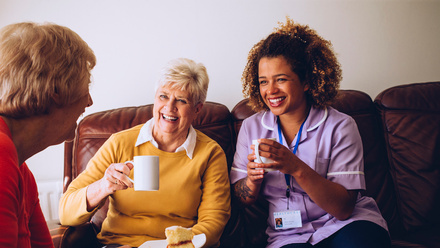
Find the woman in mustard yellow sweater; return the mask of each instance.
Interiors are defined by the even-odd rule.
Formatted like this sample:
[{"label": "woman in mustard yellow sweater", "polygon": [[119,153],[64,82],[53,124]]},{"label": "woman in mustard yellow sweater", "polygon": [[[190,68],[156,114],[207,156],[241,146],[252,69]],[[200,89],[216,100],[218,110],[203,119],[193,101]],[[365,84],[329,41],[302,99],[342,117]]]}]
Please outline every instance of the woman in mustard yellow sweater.
[{"label": "woman in mustard yellow sweater", "polygon": [[[206,98],[209,79],[204,66],[188,59],[178,59],[170,62],[159,82],[154,101],[153,118],[143,124],[112,135],[90,161],[85,171],[73,181],[63,196],[60,203],[60,220],[63,225],[79,225],[89,220],[98,208],[102,206],[108,197],[110,201],[108,213],[98,237],[101,243],[110,247],[122,245],[137,247],[146,241],[165,238],[164,231],[166,227],[175,225],[191,227],[195,235],[203,233],[206,235],[206,248],[217,244],[230,215],[230,193],[226,157],[221,147],[214,141],[199,131],[194,129],[191,124],[199,113]],[[157,155],[160,159],[160,186],[158,191],[134,191],[132,182],[126,176],[133,178],[132,164],[123,164],[139,155]]]}]

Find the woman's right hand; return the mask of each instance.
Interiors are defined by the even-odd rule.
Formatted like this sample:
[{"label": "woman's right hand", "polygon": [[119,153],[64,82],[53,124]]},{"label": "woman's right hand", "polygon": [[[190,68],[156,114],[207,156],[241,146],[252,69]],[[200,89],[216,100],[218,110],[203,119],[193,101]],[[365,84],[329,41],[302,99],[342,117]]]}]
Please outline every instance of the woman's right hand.
[{"label": "woman's right hand", "polygon": [[133,183],[128,179],[128,175],[133,167],[133,163],[112,163],[106,170],[103,177],[100,181],[102,181],[102,188],[106,190],[109,195],[119,190],[124,190],[128,188],[133,188]]},{"label": "woman's right hand", "polygon": [[261,167],[258,167],[258,163],[252,161],[256,158],[254,153],[248,155],[248,159],[249,161],[247,165],[247,170],[248,180],[253,184],[256,186],[261,184],[263,181],[264,180],[265,172]]},{"label": "woman's right hand", "polygon": [[248,159],[249,161],[247,165],[247,177],[244,178],[236,182],[233,187],[235,196],[243,203],[248,205],[253,204],[256,200],[258,196],[261,187],[261,183],[262,183],[264,179],[265,173],[263,169],[257,167],[258,164],[252,161],[256,158],[255,157],[254,153],[248,155]]},{"label": "woman's right hand", "polygon": [[106,170],[103,177],[99,180],[88,186],[86,199],[87,203],[87,210],[91,211],[98,206],[100,202],[118,190],[124,190],[128,188],[132,188],[134,186],[132,182],[127,178],[133,166],[131,163],[123,164],[125,163],[112,163]]}]

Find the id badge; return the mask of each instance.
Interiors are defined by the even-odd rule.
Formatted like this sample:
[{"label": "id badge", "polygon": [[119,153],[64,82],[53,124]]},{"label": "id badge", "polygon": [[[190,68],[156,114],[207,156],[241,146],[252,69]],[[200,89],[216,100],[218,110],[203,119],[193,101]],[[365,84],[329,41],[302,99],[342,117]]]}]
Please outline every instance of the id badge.
[{"label": "id badge", "polygon": [[301,214],[299,210],[295,210],[293,211],[288,211],[274,212],[273,215],[274,220],[275,224],[275,229],[282,229],[295,228],[302,227],[302,223]]}]

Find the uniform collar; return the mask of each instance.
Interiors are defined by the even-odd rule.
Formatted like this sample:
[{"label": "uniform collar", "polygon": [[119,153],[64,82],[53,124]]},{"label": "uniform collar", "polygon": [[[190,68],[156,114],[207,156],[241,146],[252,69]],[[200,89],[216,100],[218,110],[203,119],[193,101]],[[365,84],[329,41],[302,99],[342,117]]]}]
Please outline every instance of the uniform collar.
[{"label": "uniform collar", "polygon": [[[140,131],[135,145],[136,147],[147,142],[151,142],[158,149],[158,145],[153,136],[152,133],[154,125],[154,119],[152,118],[146,122],[142,127]],[[177,148],[175,152],[179,152],[185,150],[187,155],[190,159],[192,159],[194,150],[196,144],[197,134],[195,130],[191,124],[190,128],[187,138],[183,144]]]},{"label": "uniform collar", "polygon": [[[327,107],[322,108],[324,109],[319,109],[312,106],[308,117],[304,125],[305,128],[307,132],[312,131],[319,127],[326,119],[328,115],[328,111]],[[271,111],[267,110],[263,113],[263,115],[261,119],[261,125],[267,129],[273,131],[277,128],[277,116],[274,115]]]}]

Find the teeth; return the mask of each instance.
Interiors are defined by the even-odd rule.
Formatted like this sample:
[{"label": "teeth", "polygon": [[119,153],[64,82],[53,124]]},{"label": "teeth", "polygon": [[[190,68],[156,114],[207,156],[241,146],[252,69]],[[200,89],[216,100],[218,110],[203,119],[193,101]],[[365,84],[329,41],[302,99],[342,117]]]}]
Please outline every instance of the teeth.
[{"label": "teeth", "polygon": [[164,119],[168,120],[173,121],[177,120],[177,117],[168,116],[166,115],[162,115]]},{"label": "teeth", "polygon": [[275,99],[269,99],[270,102],[275,104],[283,100],[285,98],[279,98]]}]

